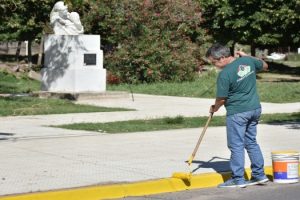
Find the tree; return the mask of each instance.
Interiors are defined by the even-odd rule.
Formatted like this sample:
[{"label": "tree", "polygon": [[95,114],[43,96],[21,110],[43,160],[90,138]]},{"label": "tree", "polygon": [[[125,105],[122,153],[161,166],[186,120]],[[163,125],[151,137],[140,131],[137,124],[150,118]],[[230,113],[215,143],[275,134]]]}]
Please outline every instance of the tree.
[{"label": "tree", "polygon": [[49,20],[49,14],[53,6],[56,1],[54,0],[1,0],[3,1],[0,6],[0,12],[1,14],[0,19],[1,23],[0,30],[0,41],[21,41],[28,40],[28,60],[31,68],[31,45],[33,40],[41,36],[46,25]]},{"label": "tree", "polygon": [[230,0],[200,0],[204,20],[203,25],[214,38],[220,42],[227,43],[234,45],[236,42],[244,44],[251,44],[252,56],[254,53],[255,47],[263,47],[279,45],[282,46],[295,45],[299,45],[300,39],[300,18],[299,14],[300,10],[300,4],[299,0],[292,0],[288,1],[282,0],[242,0],[238,1]]},{"label": "tree", "polygon": [[105,67],[122,81],[127,82],[151,82],[168,80],[175,81],[192,80],[195,76],[195,70],[201,63],[199,46],[205,41],[204,32],[199,25],[201,18],[200,8],[197,2],[190,0],[158,0],[154,1],[148,0],[100,0],[102,1],[88,2],[84,6],[88,15],[83,13],[83,23],[87,32],[101,35],[101,40],[105,54]]},{"label": "tree", "polygon": [[[82,23],[85,30],[85,34],[100,34],[103,48],[105,53],[104,63],[107,69],[122,81],[139,82],[149,82],[169,80],[175,81],[192,80],[195,76],[195,71],[201,65],[200,50],[199,46],[203,44],[206,40],[203,29],[199,25],[201,18],[201,14],[198,2],[191,0],[118,0],[68,0],[66,2],[71,10],[75,10],[80,14]],[[16,41],[28,40],[30,45],[33,40],[41,35],[49,20],[49,14],[56,0],[3,0],[4,2],[0,6],[2,13],[0,19],[3,25],[0,28],[0,40],[18,40]]]}]

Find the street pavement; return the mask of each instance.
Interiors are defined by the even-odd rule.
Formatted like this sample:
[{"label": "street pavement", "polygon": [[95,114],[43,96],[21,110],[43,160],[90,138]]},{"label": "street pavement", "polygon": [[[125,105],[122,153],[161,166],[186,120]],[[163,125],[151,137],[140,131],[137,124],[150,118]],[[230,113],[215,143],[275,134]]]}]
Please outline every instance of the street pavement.
[{"label": "street pavement", "polygon": [[222,188],[224,189],[218,188],[205,188],[185,191],[169,193],[160,194],[145,196],[135,197],[131,197],[121,198],[124,200],[185,200],[232,200],[236,199],[251,200],[257,199],[258,200],[282,200],[286,199],[287,200],[299,200],[300,192],[299,188],[300,184],[299,183],[295,184],[278,184],[269,182],[267,185],[263,185],[250,186],[246,188]]},{"label": "street pavement", "polygon": [[[48,126],[82,122],[103,122],[122,121],[134,119],[149,119],[169,116],[173,117],[178,115],[187,116],[208,116],[209,107],[215,100],[207,99],[180,97],[174,97],[134,94],[134,102],[130,97],[80,100],[76,103],[101,106],[131,108],[137,111],[65,114],[7,117],[0,117],[0,154],[1,158],[0,171],[0,195],[24,193],[69,188],[92,185],[99,185],[140,181],[169,177],[176,171],[188,171],[186,161],[191,154],[202,128],[185,129],[121,134],[109,134],[98,132],[67,130]],[[195,174],[210,172],[229,171],[229,152],[226,146],[226,127],[209,127],[192,165]],[[258,141],[262,149],[266,166],[271,166],[271,152],[277,150],[284,150],[288,149],[300,151],[300,124],[291,123],[289,124],[259,124],[258,129]],[[263,113],[283,113],[300,112],[300,102],[285,104],[262,103]],[[225,111],[223,107],[216,115],[224,115]],[[247,158],[246,167],[250,165]]]}]

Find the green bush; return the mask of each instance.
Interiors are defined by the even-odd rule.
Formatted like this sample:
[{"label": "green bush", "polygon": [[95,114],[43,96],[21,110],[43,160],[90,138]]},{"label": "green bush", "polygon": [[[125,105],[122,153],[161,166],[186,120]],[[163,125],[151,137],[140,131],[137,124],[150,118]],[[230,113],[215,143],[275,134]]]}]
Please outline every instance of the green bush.
[{"label": "green bush", "polygon": [[137,0],[105,0],[103,1],[87,1],[87,9],[89,13],[84,15],[83,21],[86,31],[95,34],[100,34],[105,56],[104,64],[112,78],[113,82],[125,82],[136,83],[145,82],[147,83],[167,80],[176,81],[193,80],[195,77],[195,71],[201,65],[200,52],[199,46],[205,42],[204,31],[199,26],[201,19],[199,4],[193,0],[181,1],[158,0],[154,1],[147,0],[143,1]]},{"label": "green bush", "polygon": [[125,43],[122,48],[110,53],[106,57],[106,66],[115,75],[120,78],[121,82],[131,82],[129,83],[148,82],[146,83],[168,80],[176,81],[193,80],[196,74],[195,72],[198,61],[193,55],[194,52],[189,49],[189,45],[192,46],[192,44],[186,44],[182,42],[176,49],[170,48],[166,42],[154,37],[153,39],[159,42],[151,42],[151,37],[146,37],[148,38],[133,39]]}]

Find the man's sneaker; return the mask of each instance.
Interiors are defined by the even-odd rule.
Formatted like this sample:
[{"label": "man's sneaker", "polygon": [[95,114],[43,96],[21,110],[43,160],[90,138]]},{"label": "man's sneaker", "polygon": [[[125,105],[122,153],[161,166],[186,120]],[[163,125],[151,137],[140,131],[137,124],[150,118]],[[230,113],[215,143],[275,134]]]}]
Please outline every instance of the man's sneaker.
[{"label": "man's sneaker", "polygon": [[246,185],[248,186],[255,185],[260,185],[258,184],[263,185],[265,184],[270,180],[265,176],[261,178],[252,178],[248,181],[246,181]]},{"label": "man's sneaker", "polygon": [[233,179],[230,179],[225,182],[217,186],[220,188],[236,188],[234,187],[245,188],[247,186],[245,181],[237,181]]}]

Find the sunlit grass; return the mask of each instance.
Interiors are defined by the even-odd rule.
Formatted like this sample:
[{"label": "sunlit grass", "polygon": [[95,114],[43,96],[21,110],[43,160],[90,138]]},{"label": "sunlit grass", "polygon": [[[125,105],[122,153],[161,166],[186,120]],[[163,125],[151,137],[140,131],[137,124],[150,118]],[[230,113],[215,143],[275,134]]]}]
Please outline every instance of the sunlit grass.
[{"label": "sunlit grass", "polygon": [[55,114],[72,113],[105,112],[122,111],[126,111],[129,109],[117,108],[113,108],[99,107],[87,105],[80,105],[72,103],[71,101],[59,99],[42,99],[30,97],[0,97],[0,116],[13,116],[24,115]]},{"label": "sunlit grass", "polygon": [[[103,133],[123,133],[136,132],[153,131],[174,129],[193,128],[202,128],[205,124],[207,120],[207,117],[188,117],[178,116],[174,118],[169,117],[165,118],[148,120],[135,120],[114,122],[104,123],[80,123],[64,125],[56,126],[55,127],[70,129],[75,130],[79,130],[94,131]],[[260,123],[268,124],[269,123],[285,123],[300,122],[300,113],[282,114],[264,114],[261,116]],[[214,116],[209,125],[210,127],[217,126],[225,126],[225,116]]]},{"label": "sunlit grass", "polygon": [[[179,96],[189,97],[208,98],[215,98],[216,88],[216,83],[217,73],[213,70],[200,75],[195,81],[185,82],[166,82],[149,84],[127,85],[129,84],[113,85],[109,85],[108,90],[130,91],[130,86],[134,93],[151,94],[156,95]],[[296,102],[300,102],[300,81],[294,80],[290,80],[270,82],[266,81],[266,79],[258,79],[257,86],[261,101],[266,102],[281,103]]]}]

